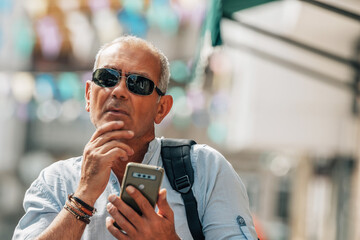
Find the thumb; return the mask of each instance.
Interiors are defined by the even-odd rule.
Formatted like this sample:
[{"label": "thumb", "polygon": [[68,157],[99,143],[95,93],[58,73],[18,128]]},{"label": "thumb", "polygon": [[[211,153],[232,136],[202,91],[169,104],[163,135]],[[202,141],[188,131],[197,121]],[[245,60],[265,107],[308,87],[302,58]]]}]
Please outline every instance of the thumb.
[{"label": "thumb", "polygon": [[158,209],[158,214],[162,216],[167,219],[172,220],[174,219],[174,215],[172,210],[169,204],[168,203],[166,198],[167,192],[165,188],[164,188],[160,190],[158,199],[157,204],[159,211]]}]

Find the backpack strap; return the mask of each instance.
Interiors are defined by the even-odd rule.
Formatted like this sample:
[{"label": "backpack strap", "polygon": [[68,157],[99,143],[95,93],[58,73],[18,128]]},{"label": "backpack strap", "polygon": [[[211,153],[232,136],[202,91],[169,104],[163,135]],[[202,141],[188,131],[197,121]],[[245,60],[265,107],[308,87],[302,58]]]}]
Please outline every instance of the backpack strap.
[{"label": "backpack strap", "polygon": [[182,139],[162,139],[162,145],[161,154],[164,167],[166,174],[173,189],[180,193],[184,202],[188,224],[192,237],[196,240],[201,240],[205,239],[202,231],[202,227],[201,223],[199,219],[197,207],[197,202],[191,189],[194,181],[194,173],[190,157],[190,150],[192,145],[196,144],[196,142],[192,140]]}]

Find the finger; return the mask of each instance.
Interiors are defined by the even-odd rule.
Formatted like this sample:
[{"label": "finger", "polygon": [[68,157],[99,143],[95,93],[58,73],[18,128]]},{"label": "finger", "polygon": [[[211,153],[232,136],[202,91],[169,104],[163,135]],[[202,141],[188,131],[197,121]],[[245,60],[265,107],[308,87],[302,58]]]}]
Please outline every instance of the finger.
[{"label": "finger", "polygon": [[161,189],[159,193],[159,195],[157,203],[158,209],[159,209],[158,214],[162,216],[167,219],[171,220],[172,222],[174,219],[174,214],[170,206],[167,201],[166,197],[167,193],[166,189]]},{"label": "finger", "polygon": [[105,150],[101,148],[93,149],[89,148],[85,148],[83,155],[84,159],[83,163],[84,167],[88,167],[93,165],[96,166],[97,170],[103,169],[107,167],[112,167],[114,162],[120,159],[124,161],[128,160],[128,156],[126,152],[121,148],[117,147],[115,144],[112,146],[110,145],[105,147],[108,148]]},{"label": "finger", "polygon": [[126,187],[126,191],[135,201],[139,207],[141,211],[145,217],[150,217],[155,214],[154,208],[153,207],[148,200],[144,197],[142,193],[134,187],[130,185]]},{"label": "finger", "polygon": [[142,219],[141,219],[140,215],[120,198],[115,195],[110,195],[108,199],[117,209],[126,220],[133,225],[133,226],[135,230],[137,226],[141,226]]},{"label": "finger", "polygon": [[126,219],[112,203],[108,203],[107,206],[107,210],[112,217],[120,228],[130,235],[135,231],[135,229],[133,225]]},{"label": "finger", "polygon": [[120,148],[116,147],[115,147],[111,149],[110,150],[101,156],[104,158],[109,159],[110,162],[108,163],[112,165],[113,163],[120,159],[122,161],[126,161],[128,160],[128,156],[126,152]]},{"label": "finger", "polygon": [[95,140],[96,139],[101,135],[106,132],[113,131],[113,130],[122,129],[124,126],[124,122],[122,121],[110,121],[112,122],[107,122],[104,124],[98,127],[92,136],[90,140],[91,141]]},{"label": "finger", "polygon": [[106,227],[111,234],[117,239],[129,239],[129,238],[125,233],[121,232],[122,231],[118,229],[114,226],[115,220],[113,218],[109,217],[107,217],[106,220]]},{"label": "finger", "polygon": [[[133,131],[125,130],[115,130],[113,131],[104,133],[97,138],[92,141],[95,145],[96,146],[100,146],[106,143],[111,141],[116,140],[120,142],[124,139],[130,139],[134,136],[134,132]],[[131,154],[133,153],[133,149],[126,145],[127,146],[124,146],[129,154]]]},{"label": "finger", "polygon": [[112,140],[112,141],[105,143],[101,148],[100,153],[105,154],[111,150],[114,149],[118,149],[119,153],[122,157],[126,157],[130,156],[134,154],[134,150],[126,144],[123,143],[115,140]]},{"label": "finger", "polygon": [[106,123],[98,127],[92,136],[90,141],[92,141],[96,139],[103,134],[107,132],[110,132],[115,130],[119,130],[123,129],[124,125],[124,122],[122,121],[109,121],[111,122],[106,122]]}]

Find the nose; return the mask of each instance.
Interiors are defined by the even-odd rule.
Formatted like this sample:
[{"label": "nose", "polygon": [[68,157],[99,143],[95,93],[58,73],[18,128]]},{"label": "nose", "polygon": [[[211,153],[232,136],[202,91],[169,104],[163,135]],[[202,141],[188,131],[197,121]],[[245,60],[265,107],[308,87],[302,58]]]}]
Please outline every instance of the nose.
[{"label": "nose", "polygon": [[126,85],[126,76],[122,75],[122,76],[118,83],[114,86],[112,91],[112,95],[114,98],[123,99],[127,99],[129,95],[129,92]]}]

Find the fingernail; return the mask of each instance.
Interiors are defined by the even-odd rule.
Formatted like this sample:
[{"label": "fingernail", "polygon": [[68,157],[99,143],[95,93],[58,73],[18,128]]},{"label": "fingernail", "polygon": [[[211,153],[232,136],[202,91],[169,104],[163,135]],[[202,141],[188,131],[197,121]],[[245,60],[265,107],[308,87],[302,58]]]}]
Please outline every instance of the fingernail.
[{"label": "fingernail", "polygon": [[109,212],[112,207],[112,204],[110,203],[108,203],[106,207]]},{"label": "fingernail", "polygon": [[130,186],[127,187],[126,190],[129,194],[131,194],[135,192],[135,188],[134,187],[130,185]]},{"label": "fingernail", "polygon": [[111,194],[113,195],[109,195],[108,199],[110,202],[114,202],[116,198],[116,195],[115,195]]},{"label": "fingernail", "polygon": [[108,216],[107,218],[106,216],[106,221],[108,222],[112,222],[112,218]]},{"label": "fingernail", "polygon": [[134,154],[134,150],[132,148],[131,151],[129,153],[130,156]]},{"label": "fingernail", "polygon": [[165,192],[162,196],[162,200],[166,200],[167,193],[165,189]]},{"label": "fingernail", "polygon": [[134,135],[134,132],[133,131],[129,131],[127,132],[131,135]]}]

